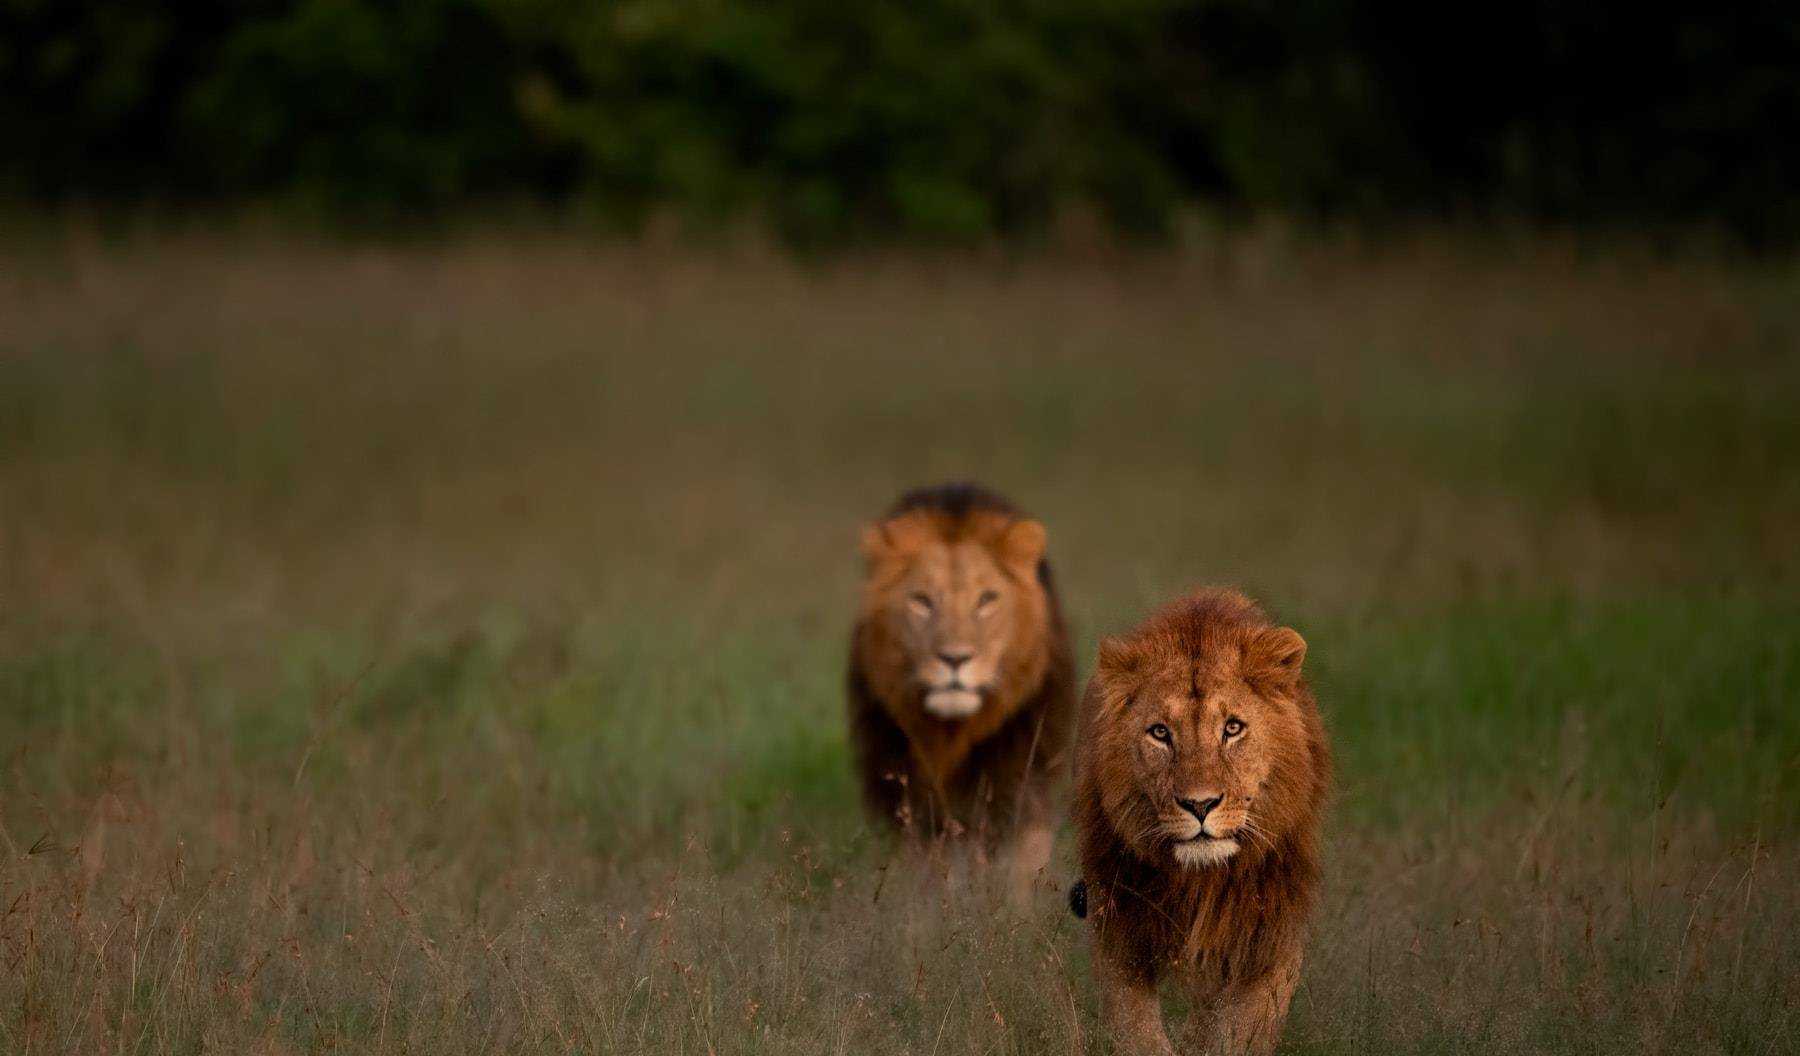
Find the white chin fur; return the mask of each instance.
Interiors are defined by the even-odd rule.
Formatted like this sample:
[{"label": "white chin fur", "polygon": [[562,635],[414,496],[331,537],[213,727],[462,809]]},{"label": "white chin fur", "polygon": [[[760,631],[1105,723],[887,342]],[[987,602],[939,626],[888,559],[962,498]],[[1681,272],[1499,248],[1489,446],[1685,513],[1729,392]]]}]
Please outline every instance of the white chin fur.
[{"label": "white chin fur", "polygon": [[927,711],[938,717],[948,719],[966,718],[978,711],[981,705],[981,698],[978,691],[964,688],[949,688],[929,691],[924,698],[924,706]]},{"label": "white chin fur", "polygon": [[1201,867],[1221,864],[1233,856],[1239,849],[1239,843],[1234,839],[1209,839],[1175,844],[1173,850],[1177,862],[1187,867]]}]

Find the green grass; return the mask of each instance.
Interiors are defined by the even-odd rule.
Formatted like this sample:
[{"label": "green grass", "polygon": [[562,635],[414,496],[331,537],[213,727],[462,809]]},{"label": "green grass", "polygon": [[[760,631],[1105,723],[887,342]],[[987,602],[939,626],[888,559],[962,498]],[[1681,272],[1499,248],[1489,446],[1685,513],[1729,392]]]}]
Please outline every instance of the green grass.
[{"label": "green grass", "polygon": [[858,812],[845,751],[840,691],[859,524],[906,484],[971,476],[1004,488],[1046,521],[1079,648],[1198,582],[1239,583],[1302,631],[1339,762],[1327,895],[1286,1052],[1795,1052],[1800,1002],[1800,710],[1800,304],[1791,267],[1427,239],[1373,253],[1251,239],[1160,258],[1018,262],[860,260],[810,272],[746,251],[715,256],[500,236],[397,251],[191,234],[103,244],[69,234],[22,240],[0,257],[0,1052],[1102,1052],[1082,935],[1049,890],[1033,914],[1008,913],[960,862],[899,856]]}]

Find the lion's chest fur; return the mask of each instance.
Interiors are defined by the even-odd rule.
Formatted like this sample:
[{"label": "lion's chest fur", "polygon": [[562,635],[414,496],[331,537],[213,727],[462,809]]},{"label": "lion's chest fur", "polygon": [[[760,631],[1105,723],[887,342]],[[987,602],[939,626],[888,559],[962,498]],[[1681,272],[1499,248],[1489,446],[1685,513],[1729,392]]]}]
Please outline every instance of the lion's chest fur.
[{"label": "lion's chest fur", "polygon": [[924,707],[921,694],[902,691],[898,700],[884,700],[882,704],[907,736],[913,761],[919,772],[941,788],[947,790],[956,786],[977,747],[1000,733],[1018,714],[1026,702],[1042,685],[1041,671],[1036,680],[1024,687],[1025,693],[1016,692],[1003,696],[991,696],[984,700],[980,709],[965,719],[946,720],[930,714]]},{"label": "lion's chest fur", "polygon": [[1193,868],[1155,865],[1125,856],[1088,871],[1089,895],[1097,928],[1117,929],[1120,939],[1136,950],[1153,974],[1174,970],[1198,972],[1224,983],[1262,975],[1290,946],[1301,941],[1315,895],[1316,867],[1299,848],[1284,847],[1285,856],[1266,854],[1228,866]]}]

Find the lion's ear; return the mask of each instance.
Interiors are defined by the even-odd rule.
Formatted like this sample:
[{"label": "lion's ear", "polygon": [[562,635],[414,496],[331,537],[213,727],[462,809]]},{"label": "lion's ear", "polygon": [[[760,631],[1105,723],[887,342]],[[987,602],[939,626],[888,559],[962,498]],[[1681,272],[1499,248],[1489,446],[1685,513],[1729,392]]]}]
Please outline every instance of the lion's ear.
[{"label": "lion's ear", "polygon": [[1141,643],[1122,636],[1106,636],[1100,642],[1095,676],[1093,684],[1098,695],[1100,715],[1112,715],[1118,713],[1131,699],[1138,686],[1146,654]]},{"label": "lion's ear", "polygon": [[1255,668],[1293,682],[1298,680],[1307,648],[1305,641],[1296,631],[1286,627],[1276,627],[1260,632],[1253,646],[1251,659]]},{"label": "lion's ear", "polygon": [[1124,677],[1134,675],[1142,663],[1143,653],[1138,643],[1122,636],[1107,636],[1099,643],[1097,670],[1103,674],[1116,677]]},{"label": "lion's ear", "polygon": [[999,549],[1004,560],[1016,568],[1033,574],[1047,549],[1047,534],[1042,522],[1030,519],[1021,519],[1010,523],[999,539]]},{"label": "lion's ear", "polygon": [[860,550],[871,565],[893,558],[897,553],[894,540],[882,522],[869,522],[862,527],[860,535]]}]

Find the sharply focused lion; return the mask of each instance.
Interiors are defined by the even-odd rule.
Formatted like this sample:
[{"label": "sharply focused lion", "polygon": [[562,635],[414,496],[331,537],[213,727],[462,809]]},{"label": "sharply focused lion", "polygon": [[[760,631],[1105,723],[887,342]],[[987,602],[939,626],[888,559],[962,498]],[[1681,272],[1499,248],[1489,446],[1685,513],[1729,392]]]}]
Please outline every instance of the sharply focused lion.
[{"label": "sharply focused lion", "polygon": [[1065,764],[1074,703],[1073,665],[1048,561],[1045,529],[998,496],[974,485],[957,483],[904,494],[883,519],[864,528],[862,546],[868,565],[851,651],[849,691],[851,734],[865,801],[873,812],[920,836],[971,833],[986,847],[1009,852],[1021,883],[1028,883],[1047,863],[1051,847],[1049,786]]},{"label": "sharply focused lion", "polygon": [[1315,700],[1300,672],[1307,645],[1291,628],[1273,626],[1254,602],[1234,591],[1210,588],[1159,611],[1131,634],[1102,641],[1098,665],[1080,709],[1073,802],[1083,880],[1071,893],[1072,906],[1091,920],[1096,977],[1108,1026],[1125,1052],[1173,1052],[1162,1025],[1156,985],[1166,973],[1181,976],[1194,998],[1182,1048],[1196,1052],[1269,1053],[1277,1043],[1299,975],[1306,933],[1320,882],[1319,831],[1330,780],[1329,750]]}]

